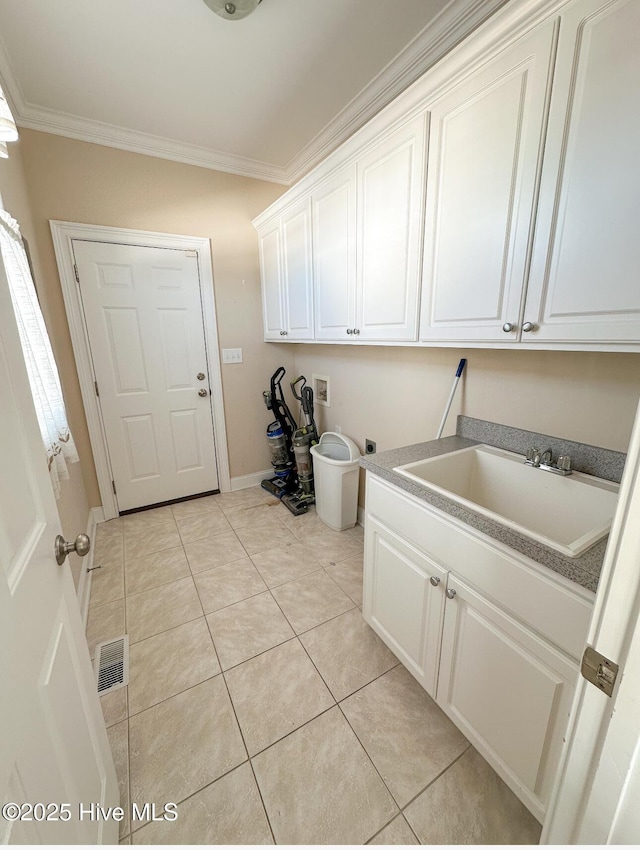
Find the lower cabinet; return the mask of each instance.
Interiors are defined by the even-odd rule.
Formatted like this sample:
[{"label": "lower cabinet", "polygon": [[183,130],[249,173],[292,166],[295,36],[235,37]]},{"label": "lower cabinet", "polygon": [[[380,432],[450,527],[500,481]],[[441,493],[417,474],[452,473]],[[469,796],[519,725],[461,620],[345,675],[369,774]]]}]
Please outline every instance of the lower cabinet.
[{"label": "lower cabinet", "polygon": [[[558,763],[578,673],[578,662],[545,635],[539,623],[525,622],[510,609],[521,564],[514,558],[510,590],[501,598],[502,581],[482,587],[481,570],[473,570],[473,563],[455,564],[456,546],[451,547],[451,563],[432,558],[424,545],[413,542],[405,529],[395,528],[393,520],[407,516],[406,510],[393,516],[393,488],[385,484],[371,501],[375,507],[366,514],[363,615],[368,623],[541,823],[542,823]],[[575,619],[578,632],[572,645],[583,645],[588,623],[589,605],[578,591],[575,604],[582,613],[577,617],[571,614],[571,590],[558,586],[558,595],[567,602],[567,619]],[[541,576],[540,605],[548,605],[553,588],[547,576]],[[425,522],[437,520],[439,513],[424,506]],[[376,512],[382,504],[381,490],[390,509],[388,517]],[[406,494],[397,493],[398,506],[407,507]],[[431,525],[433,548],[441,553],[440,549]],[[523,578],[522,593],[531,595],[531,585],[525,586]]]}]

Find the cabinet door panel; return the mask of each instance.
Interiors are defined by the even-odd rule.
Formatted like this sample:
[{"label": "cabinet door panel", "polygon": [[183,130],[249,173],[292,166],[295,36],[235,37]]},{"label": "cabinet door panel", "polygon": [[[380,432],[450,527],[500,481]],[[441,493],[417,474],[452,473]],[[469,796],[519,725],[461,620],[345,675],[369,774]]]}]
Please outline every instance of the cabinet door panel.
[{"label": "cabinet door panel", "polygon": [[299,339],[314,339],[313,317],[312,266],[311,239],[311,218],[310,201],[306,200],[301,204],[297,205],[285,213],[282,218],[283,262],[283,274],[287,337],[288,341]]},{"label": "cabinet door panel", "polygon": [[284,320],[282,290],[280,226],[278,221],[272,227],[260,234],[259,239],[262,288],[264,335],[266,339],[277,339],[282,341],[281,331],[284,330]]},{"label": "cabinet door panel", "polygon": [[449,576],[449,588],[456,591],[455,599],[447,600],[437,695],[438,703],[538,818],[542,820],[558,760],[577,676],[577,668],[549,645],[502,612],[462,582]]},{"label": "cabinet door panel", "polygon": [[[421,340],[503,340],[516,338],[526,271],[526,260],[534,206],[537,167],[541,144],[555,27],[549,22],[518,42],[437,102],[432,108],[425,227]],[[514,331],[506,335],[502,329],[504,322],[513,323]]]},{"label": "cabinet door panel", "polygon": [[314,193],[312,200],[313,206],[313,220],[316,338],[343,341],[351,340],[351,336],[345,333],[355,326],[355,289],[356,285],[355,268],[355,167],[339,172]]},{"label": "cabinet door panel", "polygon": [[356,324],[362,339],[416,340],[417,324],[425,155],[425,116],[423,115],[384,139],[358,161],[358,299]]},{"label": "cabinet door panel", "polygon": [[[383,525],[368,517],[366,524],[366,544],[363,612],[365,619],[422,685],[431,696],[435,695],[447,572],[410,546]],[[431,577],[439,578],[439,584],[434,587],[430,582]]]},{"label": "cabinet door panel", "polygon": [[582,0],[562,13],[557,63],[541,189],[539,211],[525,319],[538,324],[540,328],[524,337],[529,344],[544,340],[599,342],[611,341],[638,343],[640,336],[640,241],[637,236],[640,225],[640,171],[637,164],[640,147],[640,111],[636,108],[640,86],[640,54],[636,40],[640,29],[640,4],[634,0]]}]

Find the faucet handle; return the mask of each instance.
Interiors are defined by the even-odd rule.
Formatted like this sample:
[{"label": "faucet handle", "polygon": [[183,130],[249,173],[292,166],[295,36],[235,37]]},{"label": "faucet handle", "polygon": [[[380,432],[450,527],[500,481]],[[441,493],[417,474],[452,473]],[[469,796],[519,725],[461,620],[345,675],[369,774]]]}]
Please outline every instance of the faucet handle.
[{"label": "faucet handle", "polygon": [[569,455],[561,455],[557,461],[557,465],[558,469],[562,470],[567,472],[571,470],[571,459]]},{"label": "faucet handle", "polygon": [[526,461],[530,461],[529,462],[533,461],[536,452],[540,450],[537,449],[532,447],[528,447],[526,451]]}]

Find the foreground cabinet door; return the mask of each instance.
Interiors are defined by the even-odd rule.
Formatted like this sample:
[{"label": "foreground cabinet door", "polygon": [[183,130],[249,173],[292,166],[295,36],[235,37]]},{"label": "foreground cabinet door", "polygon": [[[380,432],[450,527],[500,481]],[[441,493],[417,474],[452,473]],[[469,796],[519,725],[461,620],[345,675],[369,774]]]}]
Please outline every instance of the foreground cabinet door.
[{"label": "foreground cabinet door", "polygon": [[314,339],[312,269],[311,240],[311,204],[308,198],[292,206],[283,214],[281,223],[283,254],[283,286],[286,340],[291,341]]},{"label": "foreground cabinet door", "polygon": [[431,696],[435,696],[447,577],[448,573],[369,515],[366,522],[366,542],[363,610],[364,618]]},{"label": "foreground cabinet door", "polygon": [[431,110],[420,340],[428,341],[514,341],[518,338],[520,310],[525,282],[527,253],[534,210],[537,171],[543,132],[554,39],[554,24],[550,21],[517,42],[436,102]]},{"label": "foreground cabinet door", "polygon": [[278,340],[282,341],[285,328],[282,283],[282,267],[280,224],[277,220],[259,233],[259,250],[262,286],[264,336],[265,340]]},{"label": "foreground cabinet door", "polygon": [[357,161],[358,200],[357,217],[357,287],[356,338],[371,340],[416,341],[417,333],[424,184],[426,116],[423,114],[381,140]]},{"label": "foreground cabinet door", "polygon": [[534,344],[538,341],[637,344],[640,339],[640,238],[640,170],[638,162],[640,147],[640,111],[637,104],[640,87],[640,52],[636,41],[640,30],[640,4],[635,0],[581,0],[562,10],[558,53],[540,195],[540,201],[525,318],[534,328],[522,340]]},{"label": "foreground cabinet door", "polygon": [[538,819],[542,820],[556,770],[578,671],[563,654],[501,611],[463,582],[449,575],[448,592],[456,594],[446,602],[437,702],[489,762],[495,768]]}]

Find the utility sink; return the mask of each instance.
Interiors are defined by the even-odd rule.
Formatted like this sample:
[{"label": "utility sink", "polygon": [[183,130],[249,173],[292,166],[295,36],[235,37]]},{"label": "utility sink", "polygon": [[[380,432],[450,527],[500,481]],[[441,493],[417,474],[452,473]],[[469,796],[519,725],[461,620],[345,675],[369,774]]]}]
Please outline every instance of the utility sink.
[{"label": "utility sink", "polygon": [[577,557],[609,533],[617,502],[618,484],[577,472],[566,477],[524,464],[524,456],[486,445],[480,445],[396,467],[395,472],[448,498],[476,512],[501,523],[569,557]]}]

